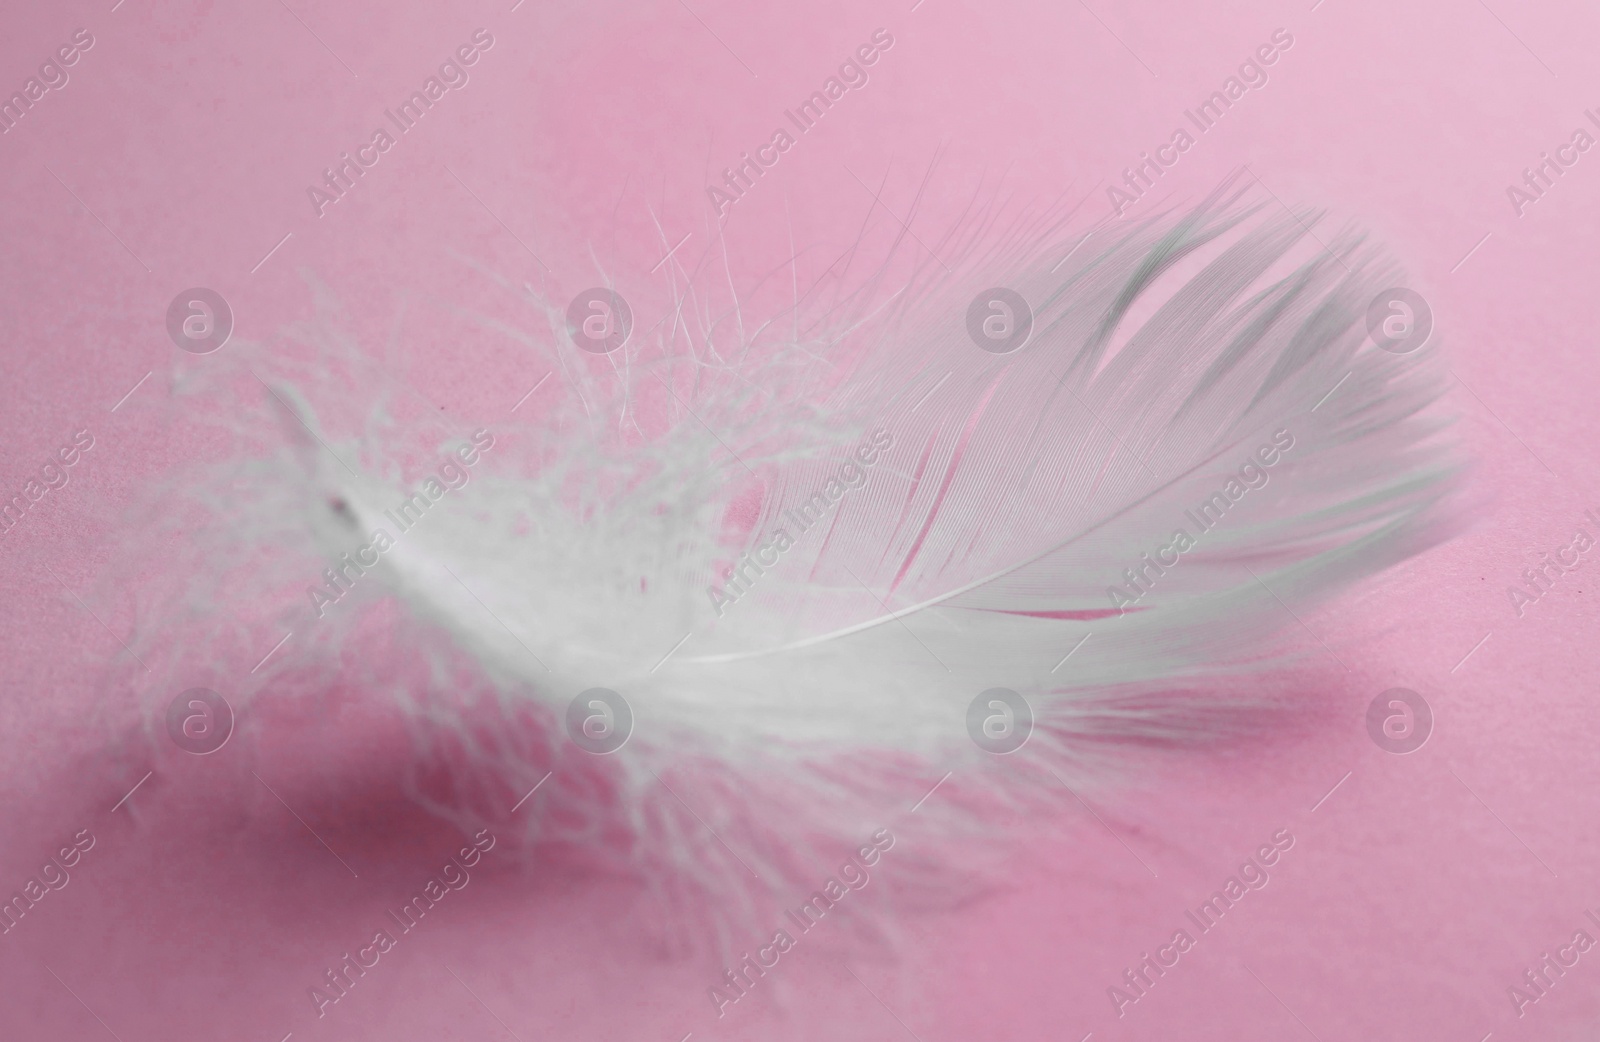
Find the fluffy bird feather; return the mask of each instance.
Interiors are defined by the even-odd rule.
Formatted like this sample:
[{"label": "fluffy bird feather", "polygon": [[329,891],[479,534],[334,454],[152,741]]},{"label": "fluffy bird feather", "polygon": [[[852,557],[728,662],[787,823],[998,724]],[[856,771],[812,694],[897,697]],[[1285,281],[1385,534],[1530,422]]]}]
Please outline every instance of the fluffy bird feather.
[{"label": "fluffy bird feather", "polygon": [[[383,529],[393,540],[350,592],[394,607],[416,668],[367,675],[411,713],[431,773],[419,772],[418,797],[467,823],[506,822],[517,794],[542,786],[520,819],[532,841],[575,845],[742,918],[815,883],[812,848],[852,849],[948,770],[962,774],[918,819],[949,836],[981,834],[995,806],[1031,806],[1092,775],[1118,743],[1193,741],[1238,723],[1243,704],[1228,692],[1238,677],[1282,664],[1306,609],[1449,535],[1458,464],[1435,406],[1443,382],[1434,343],[1401,355],[1377,348],[1366,335],[1367,304],[1399,278],[1381,251],[1351,231],[1320,241],[1314,212],[1290,212],[1231,181],[1193,210],[1066,235],[1059,224],[1007,234],[968,225],[956,270],[925,263],[887,297],[872,285],[801,333],[716,323],[683,288],[668,327],[601,359],[574,351],[560,309],[532,292],[552,335],[516,334],[551,360],[565,393],[538,421],[484,422],[493,439],[466,483],[402,531],[391,511],[419,485],[393,447],[396,422],[378,407],[364,433],[325,430],[309,402],[343,355],[324,322],[300,332],[316,346],[303,369],[259,377],[294,444],[171,486],[215,521],[192,546],[200,562],[164,596],[162,612],[185,611],[198,635],[217,564],[242,541],[283,549],[255,577],[297,603],[279,616],[306,634],[250,682],[260,691],[340,658],[367,614],[342,598],[332,608],[297,590],[327,562]],[[604,758],[575,749],[564,731],[568,704],[592,687],[621,692],[635,717],[628,744]],[[1020,692],[1037,720],[1027,746],[1002,762],[970,737],[969,706],[994,687]],[[988,318],[997,285],[1026,301],[1033,328],[1019,349],[993,354],[968,329],[969,304]],[[489,723],[438,692],[465,681],[481,693]]]}]

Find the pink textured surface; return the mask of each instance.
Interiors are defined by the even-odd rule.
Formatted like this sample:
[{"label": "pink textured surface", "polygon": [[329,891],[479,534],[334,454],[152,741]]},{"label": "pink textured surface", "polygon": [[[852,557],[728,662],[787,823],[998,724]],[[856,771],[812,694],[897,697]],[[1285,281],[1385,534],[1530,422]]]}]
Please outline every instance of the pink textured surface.
[{"label": "pink textured surface", "polygon": [[[607,1038],[1118,1039],[1572,1039],[1600,1032],[1600,952],[1586,956],[1519,1018],[1506,989],[1600,909],[1596,596],[1585,568],[1517,617],[1505,589],[1600,507],[1593,234],[1600,215],[1600,152],[1584,156],[1519,217],[1505,189],[1589,120],[1600,15],[1578,3],[1178,2],[758,4],[667,0],[605,8],[532,2],[214,4],[70,0],[11,12],[0,45],[0,91],[15,90],[81,26],[96,42],[0,143],[6,347],[0,353],[0,478],[9,497],[81,427],[96,445],[0,545],[1,892],[11,892],[80,828],[97,837],[67,884],[0,940],[0,1038],[354,1039]],[[267,711],[238,758],[171,756],[113,813],[140,774],[111,769],[84,720],[106,701],[105,668],[133,620],[113,594],[87,595],[111,545],[97,512],[205,446],[176,440],[123,395],[161,396],[180,357],[163,330],[166,305],[181,288],[209,285],[233,303],[239,339],[261,339],[310,311],[301,268],[332,286],[377,354],[408,303],[395,372],[463,424],[502,416],[545,370],[523,347],[453,316],[450,301],[494,308],[464,257],[529,280],[547,263],[555,298],[601,282],[590,250],[652,317],[668,298],[650,269],[672,245],[720,265],[704,184],[772,130],[879,26],[896,41],[852,92],[736,205],[725,229],[730,264],[742,275],[774,269],[800,247],[802,284],[844,253],[869,215],[907,217],[926,170],[939,157],[911,230],[928,242],[981,186],[1038,201],[1085,196],[1084,215],[1106,211],[1105,189],[1281,27],[1295,42],[1130,214],[1201,194],[1242,163],[1282,201],[1330,205],[1389,243],[1433,306],[1457,381],[1450,389],[1483,503],[1476,528],[1304,623],[1334,651],[1304,681],[1336,707],[1320,730],[1221,754],[1176,756],[1143,784],[1098,793],[1067,844],[1028,851],[996,887],[913,919],[899,960],[809,938],[778,967],[785,989],[761,988],[719,1020],[705,994],[723,966],[652,951],[630,925],[638,896],[623,885],[520,870],[496,856],[320,1020],[305,991],[461,842],[399,795],[404,738],[392,714],[350,697],[314,720]],[[1253,892],[1120,1019],[1106,994],[1254,849],[1283,827],[1296,837],[1263,890]],[[305,190],[480,27],[495,39],[470,76],[319,218]],[[1404,758],[1378,751],[1363,729],[1367,700],[1392,685],[1422,691],[1438,720],[1428,745]],[[253,769],[351,865],[343,867],[253,778]]]}]

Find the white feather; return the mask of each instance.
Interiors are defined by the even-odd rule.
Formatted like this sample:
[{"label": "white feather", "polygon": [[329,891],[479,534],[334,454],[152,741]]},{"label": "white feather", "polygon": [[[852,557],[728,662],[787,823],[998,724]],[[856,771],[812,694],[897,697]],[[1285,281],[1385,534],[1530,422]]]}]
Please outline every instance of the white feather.
[{"label": "white feather", "polygon": [[[719,348],[725,326],[709,320],[690,336],[698,298],[685,289],[673,327],[606,360],[578,355],[565,337],[560,309],[541,300],[553,337],[529,337],[563,374],[568,400],[536,423],[483,422],[497,438],[466,484],[404,533],[354,592],[402,604],[440,658],[476,662],[506,720],[533,719],[537,740],[474,735],[453,768],[488,779],[473,796],[435,800],[442,810],[475,819],[505,817],[498,800],[555,771],[527,818],[537,838],[582,840],[602,817],[620,824],[619,858],[707,894],[748,873],[773,890],[810,879],[800,847],[820,840],[853,846],[946,770],[992,766],[966,733],[967,705],[990,687],[1021,691],[1041,722],[1021,765],[970,771],[945,808],[947,828],[972,828],[985,799],[1035,800],[1033,769],[1079,778],[1104,740],[1197,738],[1232,718],[1227,682],[1305,639],[1303,611],[1448,535],[1456,464],[1432,405],[1441,390],[1435,344],[1403,356],[1374,348],[1364,329],[1367,303],[1398,276],[1357,234],[1316,239],[1313,216],[1250,200],[1230,184],[1189,214],[1098,226],[1087,240],[1052,227],[990,244],[987,228],[972,231],[958,272],[925,267],[887,300],[865,289],[846,320],[832,315],[809,335],[779,336],[775,323]],[[268,380],[302,446],[259,465],[254,511],[278,511],[249,538],[287,544],[291,529],[324,561],[363,542],[412,489],[380,438],[324,432],[304,401],[316,364],[300,375]],[[637,718],[630,744],[602,762],[573,751],[559,733],[567,703],[593,686],[622,692]],[[305,557],[273,573],[310,632],[265,673],[263,683],[336,653],[362,614],[343,599],[321,620],[306,622]],[[966,331],[967,303],[991,285],[1019,291],[1036,316],[1028,344],[1004,356],[979,350]],[[1283,429],[1294,445],[1204,534],[1184,518]],[[876,430],[893,443],[813,528],[797,533],[792,516]],[[1125,612],[1108,592],[1182,528],[1196,540]],[[430,679],[388,682],[442,750],[438,730],[473,732],[429,693]],[[716,604],[740,555],[770,543],[781,528],[793,541],[731,604]],[[562,789],[562,777],[609,779]]]}]

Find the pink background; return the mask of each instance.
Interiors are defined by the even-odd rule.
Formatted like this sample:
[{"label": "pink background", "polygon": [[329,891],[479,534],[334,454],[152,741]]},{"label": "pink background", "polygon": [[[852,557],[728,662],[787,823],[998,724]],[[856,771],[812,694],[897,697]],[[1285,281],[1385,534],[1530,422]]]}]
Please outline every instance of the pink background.
[{"label": "pink background", "polygon": [[[1519,218],[1505,191],[1600,105],[1600,15],[1581,4],[1351,0],[1028,4],[998,0],[761,5],[699,0],[611,5],[496,3],[172,2],[70,0],[11,12],[0,42],[0,91],[13,91],[80,26],[97,42],[0,144],[6,349],[0,355],[0,478],[9,497],[79,427],[94,431],[96,446],[0,545],[0,631],[4,631],[0,892],[10,892],[79,828],[98,838],[71,880],[0,941],[0,1038],[150,1040],[612,1038],[1067,1039],[1581,1039],[1600,1029],[1600,949],[1519,1019],[1505,989],[1599,909],[1595,591],[1583,570],[1517,618],[1504,590],[1600,506],[1593,399],[1600,152],[1585,157]],[[1477,526],[1306,623],[1351,669],[1326,656],[1296,682],[1333,705],[1317,728],[1221,752],[1172,755],[1145,782],[1101,790],[1063,843],[1029,843],[996,883],[910,917],[894,952],[810,936],[720,1022],[704,993],[723,965],[659,951],[631,923],[639,896],[628,885],[520,869],[496,856],[319,1021],[305,990],[459,843],[399,793],[405,741],[391,711],[352,697],[315,722],[264,710],[234,758],[154,754],[149,781],[112,813],[137,779],[84,722],[108,703],[107,668],[133,624],[126,603],[95,585],[113,545],[104,515],[157,473],[206,451],[153,419],[173,369],[197,365],[166,338],[164,310],[179,289],[209,285],[232,302],[240,340],[261,339],[311,312],[303,269],[334,289],[372,349],[462,426],[501,416],[547,369],[535,354],[450,309],[509,310],[469,261],[566,297],[613,274],[645,323],[668,299],[655,263],[688,232],[681,259],[723,263],[703,185],[757,142],[880,26],[896,41],[854,90],[737,204],[724,229],[729,267],[748,283],[799,251],[806,286],[868,228],[892,234],[928,178],[911,230],[929,244],[975,192],[1083,203],[1082,226],[1106,213],[1105,189],[1281,26],[1294,45],[1130,214],[1198,196],[1242,163],[1282,201],[1326,205],[1387,241],[1432,305],[1457,378],[1449,395],[1477,467]],[[1120,1020],[1105,992],[1277,828],[1297,837],[1264,890],[1253,893]],[[319,219],[305,190],[480,26],[496,40],[455,91]],[[1386,755],[1364,733],[1366,702],[1390,686],[1415,688],[1434,706],[1436,733],[1415,755]],[[253,769],[350,864],[354,879],[249,775]]]}]

